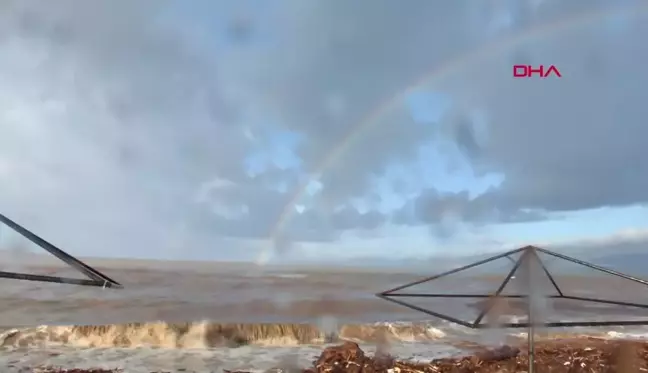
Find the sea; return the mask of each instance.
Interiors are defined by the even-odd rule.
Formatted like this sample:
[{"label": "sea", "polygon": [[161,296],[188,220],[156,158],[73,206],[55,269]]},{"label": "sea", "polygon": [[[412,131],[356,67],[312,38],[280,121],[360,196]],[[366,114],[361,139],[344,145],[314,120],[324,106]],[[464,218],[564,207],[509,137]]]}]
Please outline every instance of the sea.
[{"label": "sea", "polygon": [[[67,368],[121,368],[126,373],[173,372],[220,372],[226,369],[264,372],[273,369],[287,370],[308,367],[326,346],[345,340],[355,341],[368,353],[388,353],[404,360],[428,361],[436,358],[467,354],[483,348],[524,341],[528,328],[501,328],[504,323],[527,322],[529,309],[533,310],[534,338],[594,335],[607,338],[643,338],[648,335],[648,326],[572,327],[546,327],[547,323],[563,321],[574,322],[648,320],[647,310],[635,306],[610,304],[554,298],[558,291],[583,298],[597,298],[630,303],[648,303],[648,286],[601,272],[591,273],[560,268],[560,274],[547,277],[544,269],[514,274],[500,295],[533,294],[528,298],[486,298],[496,291],[509,272],[502,267],[472,272],[468,270],[398,290],[398,300],[413,305],[415,309],[380,298],[376,294],[436,274],[418,270],[341,266],[259,265],[242,263],[190,262],[97,259],[86,262],[123,284],[123,289],[80,286],[0,279],[0,367],[2,372],[17,373],[29,368],[48,366]],[[49,262],[45,264],[5,263],[0,270],[83,278],[72,269]],[[489,311],[482,320],[485,329],[476,329],[455,323],[455,319],[471,322],[487,307]],[[432,293],[438,297],[420,297]]]}]

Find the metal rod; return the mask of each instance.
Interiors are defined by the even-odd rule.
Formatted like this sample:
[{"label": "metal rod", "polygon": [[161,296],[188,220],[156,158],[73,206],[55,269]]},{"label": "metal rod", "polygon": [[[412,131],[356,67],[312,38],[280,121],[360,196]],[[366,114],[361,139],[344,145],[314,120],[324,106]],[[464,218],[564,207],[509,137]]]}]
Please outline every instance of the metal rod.
[{"label": "metal rod", "polygon": [[554,278],[547,268],[542,260],[538,255],[536,251],[537,250],[533,250],[533,254],[542,268],[544,272],[547,276],[556,290],[560,296],[564,295]]},{"label": "metal rod", "polygon": [[537,250],[546,254],[587,267],[593,269],[612,275],[626,279],[635,282],[648,286],[648,281],[639,278],[624,274],[620,272],[610,269],[599,266],[591,263],[585,262],[581,260],[573,258],[554,252],[545,249],[539,248],[534,248]]},{"label": "metal rod", "polygon": [[534,373],[535,346],[534,345],[535,326],[536,320],[535,321],[534,302],[535,293],[534,282],[533,263],[530,258],[534,258],[540,262],[535,250],[531,248],[528,252],[529,254],[525,261],[525,274],[528,294],[526,298],[527,302],[527,318],[528,324],[527,337],[528,359],[528,373]]},{"label": "metal rod", "polygon": [[[398,297],[431,298],[490,298],[494,295],[490,294],[441,294],[431,293],[433,294],[422,293],[418,294],[414,293],[391,293],[389,294],[379,294],[384,296],[393,297]],[[527,295],[522,295],[516,294],[512,295],[508,294],[506,295],[500,295],[501,298],[523,298]],[[553,296],[556,298],[564,298],[561,296]]]},{"label": "metal rod", "polygon": [[527,249],[527,247],[517,249],[513,250],[494,256],[485,259],[477,262],[435,275],[411,282],[380,293],[380,294],[385,295],[409,287],[430,281],[452,274],[471,268],[490,262]]},{"label": "metal rod", "polygon": [[[510,280],[518,269],[524,259],[525,260],[528,256],[528,252],[526,249],[514,265],[498,288],[492,298],[497,298],[509,282]],[[494,302],[489,302],[481,311],[473,323],[474,325],[478,325],[482,320],[487,313],[491,310],[494,305]]]},{"label": "metal rod", "polygon": [[122,286],[101,280],[79,279],[52,276],[28,274],[9,272],[0,271],[0,278],[3,278],[19,280],[32,281],[67,284],[111,288],[122,288]]},{"label": "metal rod", "polygon": [[[635,303],[629,302],[593,298],[565,295],[550,295],[545,297],[548,299],[564,299],[584,301],[596,303],[608,304],[641,308],[648,309],[648,304]],[[384,296],[391,297],[429,298],[490,298],[494,295],[488,294],[425,294],[403,293],[392,293]],[[527,297],[526,295],[514,294],[507,294],[503,295],[500,295],[499,298],[510,299],[518,299]]]},{"label": "metal rod", "polygon": [[[597,303],[617,305],[642,308],[648,309],[648,304],[637,303],[602,299],[565,295],[550,295],[543,298],[552,299],[565,299],[585,301]],[[401,297],[424,298],[491,298],[493,294],[429,294],[421,293],[423,294],[409,293],[392,293],[383,296],[392,297]],[[526,298],[528,295],[512,294],[502,294],[498,297],[513,299]]]},{"label": "metal rod", "polygon": [[[556,288],[559,294],[546,297],[552,299],[569,299],[587,302],[616,305],[648,309],[648,304],[644,304],[602,299],[565,295],[561,290],[546,267],[536,251],[538,251],[556,258],[565,260],[629,280],[643,284],[648,286],[648,282],[643,280],[559,254],[543,249],[532,246],[528,246],[493,257],[450,271],[402,286],[376,295],[381,298],[417,311],[473,329],[486,329],[492,326],[481,323],[481,319],[471,323],[460,320],[453,317],[412,305],[394,298],[403,297],[444,298],[492,298],[490,294],[429,294],[395,293],[397,291],[413,285],[436,279],[440,277],[489,262],[517,252],[523,251],[514,268],[500,286],[498,293],[502,291],[519,266],[529,253],[534,254],[541,266]],[[541,324],[546,327],[589,327],[612,326],[648,326],[648,319],[642,320],[595,321],[585,322],[548,322]],[[534,310],[530,309],[528,322],[497,324],[502,328],[529,328],[535,328],[533,320]],[[502,298],[530,298],[529,295],[521,295],[517,294],[507,295],[498,294]],[[479,316],[483,317],[490,310],[488,309]]]},{"label": "metal rod", "polygon": [[29,240],[50,253],[67,264],[81,272],[90,278],[99,281],[112,283],[121,286],[118,282],[114,280],[82,262],[53,245],[2,214],[0,214],[0,221]]},{"label": "metal rod", "polygon": [[[436,312],[395,299],[393,299],[388,295],[377,294],[377,297],[395,303],[413,310],[421,312],[459,325],[473,329],[486,329],[491,327],[485,324],[476,324],[463,321],[453,317]],[[576,322],[552,322],[544,323],[543,326],[548,327],[587,327],[610,326],[643,326],[648,325],[648,319],[644,320],[608,321]],[[518,323],[510,323],[498,324],[499,327],[504,328],[530,328],[533,324],[529,322],[522,322]]]},{"label": "metal rod", "polygon": [[528,373],[534,373],[535,353],[534,337],[535,333],[535,325],[532,319],[533,315],[532,306],[529,306],[529,316],[528,339]]},{"label": "metal rod", "polygon": [[[551,322],[543,323],[543,327],[588,327],[611,326],[648,326],[648,319],[643,320],[633,320],[611,321],[576,322]],[[522,322],[520,323],[508,323],[498,324],[498,327],[505,328],[529,328],[529,322]],[[472,329],[489,329],[489,326],[484,324],[480,324]]]},{"label": "metal rod", "polygon": [[456,324],[470,328],[473,328],[471,323],[446,315],[425,309],[425,308],[420,307],[395,299],[390,299],[388,295],[378,294],[376,296],[382,299],[398,304],[417,311],[439,318]]},{"label": "metal rod", "polygon": [[564,296],[561,298],[566,299],[577,300],[581,301],[597,303],[616,305],[641,308],[644,309],[648,309],[648,304],[644,304],[628,302],[611,300],[593,298],[574,296]]}]

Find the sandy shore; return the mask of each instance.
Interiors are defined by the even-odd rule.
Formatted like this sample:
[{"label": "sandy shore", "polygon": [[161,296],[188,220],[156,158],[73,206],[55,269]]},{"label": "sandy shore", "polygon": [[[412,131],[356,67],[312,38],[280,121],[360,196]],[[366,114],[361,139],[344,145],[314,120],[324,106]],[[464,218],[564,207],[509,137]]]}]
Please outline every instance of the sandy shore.
[{"label": "sandy shore", "polygon": [[[313,362],[313,366],[300,370],[304,373],[428,373],[465,373],[469,372],[488,373],[529,372],[529,356],[524,345],[503,346],[495,349],[483,349],[472,355],[452,358],[435,359],[427,363],[421,363],[413,361],[399,361],[397,357],[379,353],[369,358],[355,343],[347,342],[341,345],[328,348]],[[648,343],[644,341],[616,340],[593,338],[580,338],[567,340],[548,340],[537,343],[535,351],[535,372],[568,373],[590,373],[605,372],[632,373],[648,371]],[[280,366],[281,371],[291,371]],[[238,371],[230,373],[248,373]]]},{"label": "sandy shore", "polygon": [[[503,346],[495,349],[477,348],[472,355],[450,358],[435,359],[425,363],[410,360],[404,361],[379,351],[372,356],[367,355],[356,343],[346,342],[339,345],[326,348],[314,360],[310,366],[298,366],[289,363],[269,369],[265,372],[280,373],[465,373],[491,373],[529,372],[529,358],[524,345]],[[554,373],[596,373],[600,372],[613,373],[633,373],[648,372],[648,342],[636,340],[615,340],[596,338],[575,338],[568,339],[539,341],[536,345],[535,356],[535,371],[539,373],[549,372]],[[129,373],[128,367],[111,369],[68,369],[44,366],[29,368],[13,369],[9,366],[2,371],[21,373]],[[228,370],[214,365],[198,371],[177,367],[167,370],[152,370],[151,373],[169,373],[174,372],[197,373],[223,372],[228,373],[248,373],[250,370]]]}]

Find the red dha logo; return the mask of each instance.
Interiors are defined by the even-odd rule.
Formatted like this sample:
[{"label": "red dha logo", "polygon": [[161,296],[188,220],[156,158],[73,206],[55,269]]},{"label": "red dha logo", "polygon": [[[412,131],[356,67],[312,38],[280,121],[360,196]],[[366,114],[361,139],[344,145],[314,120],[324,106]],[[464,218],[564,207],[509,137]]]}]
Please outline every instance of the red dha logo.
[{"label": "red dha logo", "polygon": [[552,74],[558,78],[562,77],[560,72],[553,64],[546,69],[544,65],[540,65],[536,68],[530,65],[513,65],[513,76],[516,78],[528,78],[533,77],[535,73],[541,78],[546,78],[552,75]]}]

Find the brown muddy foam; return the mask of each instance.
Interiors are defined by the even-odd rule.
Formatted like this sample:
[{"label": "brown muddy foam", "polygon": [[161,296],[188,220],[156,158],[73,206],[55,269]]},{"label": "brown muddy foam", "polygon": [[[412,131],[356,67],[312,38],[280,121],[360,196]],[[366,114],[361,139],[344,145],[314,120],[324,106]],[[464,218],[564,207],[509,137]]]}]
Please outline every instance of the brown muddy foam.
[{"label": "brown muddy foam", "polygon": [[284,346],[307,344],[320,344],[341,339],[369,343],[381,342],[386,340],[401,341],[420,341],[440,339],[446,335],[442,332],[425,324],[354,324],[343,325],[334,333],[324,331],[315,325],[305,324],[225,324],[206,321],[185,323],[169,323],[160,321],[156,322],[79,326],[41,326],[36,328],[14,329],[0,334],[0,347],[36,347],[52,345],[66,345],[78,347],[145,347],[178,348],[205,348],[225,346],[235,347],[248,344]]}]

